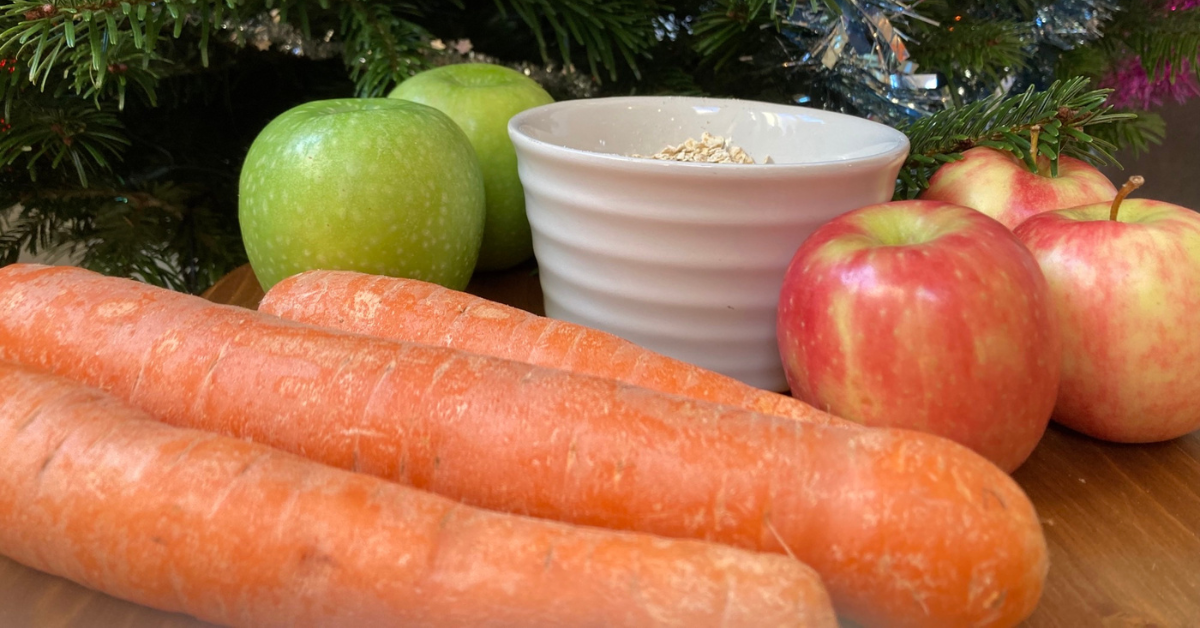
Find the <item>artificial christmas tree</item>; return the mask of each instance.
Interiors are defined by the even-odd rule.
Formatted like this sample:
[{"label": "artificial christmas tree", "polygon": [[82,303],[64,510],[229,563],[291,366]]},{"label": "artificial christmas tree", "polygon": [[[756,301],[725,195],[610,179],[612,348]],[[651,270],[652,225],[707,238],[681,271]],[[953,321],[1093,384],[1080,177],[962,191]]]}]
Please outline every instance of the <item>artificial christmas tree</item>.
[{"label": "artificial christmas tree", "polygon": [[[523,70],[559,100],[602,95],[657,93],[732,96],[839,110],[897,125],[913,140],[913,154],[899,181],[897,197],[915,197],[937,165],[974,145],[993,145],[1028,157],[1030,127],[1059,124],[1062,133],[1042,140],[1040,152],[1054,159],[1059,152],[1103,163],[1116,146],[1145,151],[1165,130],[1151,110],[1164,100],[1195,96],[1200,24],[1197,2],[1178,0],[1049,0],[900,2],[881,0],[688,0],[670,4],[631,0],[463,0],[459,2],[169,0],[153,2],[15,0],[0,16],[0,262],[13,262],[22,250],[72,255],[85,267],[197,293],[245,259],[236,224],[236,184],[239,168],[252,139],[275,115],[301,102],[338,96],[379,96],[423,68],[444,63],[490,60]],[[1115,89],[1107,104],[1096,86]]]}]

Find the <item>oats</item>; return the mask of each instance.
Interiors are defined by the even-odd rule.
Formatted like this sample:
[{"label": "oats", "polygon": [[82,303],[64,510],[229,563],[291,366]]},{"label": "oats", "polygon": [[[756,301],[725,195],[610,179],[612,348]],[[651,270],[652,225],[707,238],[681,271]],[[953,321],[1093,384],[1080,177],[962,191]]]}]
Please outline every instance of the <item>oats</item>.
[{"label": "oats", "polygon": [[[732,145],[730,139],[704,132],[699,141],[692,138],[677,146],[668,146],[657,153],[649,156],[634,154],[633,157],[672,161],[691,162],[755,164],[754,160],[741,148]],[[774,163],[768,156],[763,163]]]}]

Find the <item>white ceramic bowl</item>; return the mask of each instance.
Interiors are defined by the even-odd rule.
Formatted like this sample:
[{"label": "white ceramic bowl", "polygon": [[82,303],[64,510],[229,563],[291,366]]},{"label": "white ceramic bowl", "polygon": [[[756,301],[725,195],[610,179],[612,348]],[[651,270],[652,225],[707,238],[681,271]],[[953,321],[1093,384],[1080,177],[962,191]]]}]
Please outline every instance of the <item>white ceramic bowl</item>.
[{"label": "white ceramic bowl", "polygon": [[[749,101],[682,97],[621,97],[564,101],[524,111],[511,119],[508,130],[516,149],[547,315],[605,330],[653,350],[773,391],[787,389],[775,335],[776,308],[785,270],[798,246],[817,226],[846,211],[891,199],[897,174],[909,150],[906,136],[890,127],[856,117],[805,108]],[[774,164],[758,165],[671,162],[629,157],[634,154],[648,155],[706,132],[729,138],[759,163],[769,155]]]}]

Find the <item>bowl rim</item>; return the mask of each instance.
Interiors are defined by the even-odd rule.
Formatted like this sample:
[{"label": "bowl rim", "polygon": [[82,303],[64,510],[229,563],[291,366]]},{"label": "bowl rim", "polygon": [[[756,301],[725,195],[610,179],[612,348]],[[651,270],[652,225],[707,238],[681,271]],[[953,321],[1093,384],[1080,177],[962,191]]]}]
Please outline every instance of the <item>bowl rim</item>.
[{"label": "bowl rim", "polygon": [[[685,96],[612,96],[564,100],[538,106],[518,113],[509,120],[507,128],[511,141],[548,157],[573,162],[579,162],[625,170],[634,169],[645,172],[650,168],[667,169],[678,172],[704,172],[711,175],[714,169],[723,170],[722,174],[733,174],[752,176],[776,176],[791,170],[823,170],[886,165],[901,157],[907,157],[910,147],[909,139],[904,133],[886,124],[848,114],[801,106],[747,99]],[[574,148],[537,139],[520,129],[531,118],[543,116],[560,109],[595,106],[619,106],[625,103],[646,103],[651,101],[716,106],[733,103],[765,106],[775,110],[788,110],[819,118],[837,120],[856,125],[877,127],[883,135],[881,142],[886,142],[888,135],[897,140],[894,147],[875,153],[848,158],[796,163],[753,164],[749,169],[747,164],[695,162],[687,162],[652,159]]]}]

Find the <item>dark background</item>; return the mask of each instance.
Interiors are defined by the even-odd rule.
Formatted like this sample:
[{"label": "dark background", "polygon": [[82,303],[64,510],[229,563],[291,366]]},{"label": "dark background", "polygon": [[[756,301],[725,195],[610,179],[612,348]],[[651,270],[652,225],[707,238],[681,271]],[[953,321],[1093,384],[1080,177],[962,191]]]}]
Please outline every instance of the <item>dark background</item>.
[{"label": "dark background", "polygon": [[1172,102],[1158,111],[1166,121],[1166,137],[1161,145],[1152,147],[1148,153],[1137,157],[1125,152],[1120,152],[1115,155],[1124,167],[1124,171],[1111,166],[1103,169],[1118,189],[1130,175],[1141,174],[1147,181],[1133,196],[1171,202],[1200,212],[1200,99],[1194,99],[1182,105]]}]

